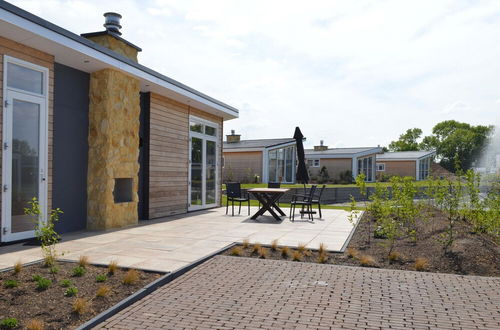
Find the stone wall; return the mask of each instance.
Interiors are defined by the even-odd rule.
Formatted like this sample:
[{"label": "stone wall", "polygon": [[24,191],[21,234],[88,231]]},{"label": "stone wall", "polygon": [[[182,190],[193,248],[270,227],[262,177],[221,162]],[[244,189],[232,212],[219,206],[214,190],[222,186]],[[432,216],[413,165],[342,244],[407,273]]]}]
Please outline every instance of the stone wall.
[{"label": "stone wall", "polygon": [[138,53],[138,50],[128,45],[122,41],[112,36],[108,35],[99,35],[95,36],[90,36],[86,38],[96,43],[108,48],[136,62],[138,61],[137,57]]},{"label": "stone wall", "polygon": [[[88,211],[87,228],[92,229],[102,229],[127,226],[137,223],[138,219],[137,205],[138,201],[139,141],[140,90],[139,81],[113,69],[105,69],[91,74],[90,85],[89,136],[88,185],[87,189],[88,197]],[[114,192],[115,178],[129,178],[133,179],[132,188],[132,202],[114,203]]]}]

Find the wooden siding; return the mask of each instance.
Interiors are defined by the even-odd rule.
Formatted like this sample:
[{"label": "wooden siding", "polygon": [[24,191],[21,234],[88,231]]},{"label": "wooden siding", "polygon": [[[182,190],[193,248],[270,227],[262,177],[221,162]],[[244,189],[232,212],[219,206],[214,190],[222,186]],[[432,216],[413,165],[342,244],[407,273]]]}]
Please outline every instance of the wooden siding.
[{"label": "wooden siding", "polygon": [[382,163],[385,164],[385,171],[377,171],[377,177],[380,177],[382,175],[387,175],[408,176],[415,177],[416,171],[416,161],[406,161],[390,160],[392,161],[384,160],[377,161],[377,165]]},{"label": "wooden siding", "polygon": [[[48,162],[47,177],[47,194],[48,201],[47,208],[49,211],[52,207],[52,191],[53,145],[53,105],[54,97],[53,93],[54,87],[54,57],[51,55],[2,37],[0,37],[0,100],[3,110],[3,79],[4,55],[6,55],[20,59],[49,69],[48,112],[48,153],[47,158]],[[0,145],[3,145],[2,137],[3,121],[3,111],[1,111],[0,116],[0,139]],[[1,161],[2,153],[0,153],[0,168],[1,166]],[[0,172],[0,180],[1,178],[1,170]]]},{"label": "wooden siding", "polygon": [[261,151],[254,151],[250,152],[224,152],[224,159],[223,178],[225,182],[229,182],[233,181],[246,183],[247,182],[253,182],[255,174],[259,175],[261,180],[263,176],[263,155]]},{"label": "wooden siding", "polygon": [[[189,130],[189,116],[193,115],[219,124],[219,153],[221,157],[222,135],[222,118],[204,112],[160,95],[151,93],[150,104],[150,138],[149,185],[149,219],[157,218],[175,214],[186,213],[188,206]],[[218,188],[220,190],[222,173],[219,173]],[[217,202],[220,206],[220,193]]]}]

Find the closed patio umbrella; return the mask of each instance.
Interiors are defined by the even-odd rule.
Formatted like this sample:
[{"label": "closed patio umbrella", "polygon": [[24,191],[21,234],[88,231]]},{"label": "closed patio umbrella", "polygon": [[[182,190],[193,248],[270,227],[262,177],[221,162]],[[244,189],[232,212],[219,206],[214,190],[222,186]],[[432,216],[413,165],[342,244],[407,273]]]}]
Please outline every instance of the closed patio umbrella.
[{"label": "closed patio umbrella", "polygon": [[301,132],[299,127],[296,127],[295,132],[293,137],[296,141],[297,154],[298,162],[296,177],[297,182],[307,184],[309,180],[309,177],[305,162],[305,156],[303,144],[303,138],[304,138]]}]

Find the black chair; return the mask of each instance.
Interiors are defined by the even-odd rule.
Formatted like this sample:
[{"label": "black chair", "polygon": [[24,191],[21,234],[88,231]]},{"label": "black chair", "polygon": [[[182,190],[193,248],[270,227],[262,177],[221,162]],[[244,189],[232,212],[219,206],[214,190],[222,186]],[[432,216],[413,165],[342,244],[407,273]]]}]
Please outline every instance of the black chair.
[{"label": "black chair", "polygon": [[241,189],[241,184],[237,182],[233,182],[231,183],[226,183],[226,193],[227,197],[226,210],[226,214],[228,213],[228,209],[229,203],[230,201],[232,204],[232,216],[234,216],[234,202],[239,202],[239,209],[238,214],[242,213],[241,212],[241,206],[242,202],[248,202],[248,215],[250,215],[250,199],[247,192],[246,197],[243,197]]},{"label": "black chair", "polygon": [[[299,194],[294,195],[290,204],[290,217],[292,221],[294,221],[295,211],[297,205],[301,206],[301,217],[302,219],[304,214],[308,214],[309,219],[313,221],[314,220],[313,215],[315,212],[312,208],[313,202],[312,202],[316,191],[317,185],[312,185],[310,189],[308,194],[303,195]],[[305,206],[308,208],[304,211]]]},{"label": "black chair", "polygon": [[319,214],[320,218],[322,218],[321,205],[321,198],[324,191],[326,187],[326,185],[323,185],[319,191],[319,193],[315,194],[314,198],[313,196],[312,204],[317,204],[318,206]]}]

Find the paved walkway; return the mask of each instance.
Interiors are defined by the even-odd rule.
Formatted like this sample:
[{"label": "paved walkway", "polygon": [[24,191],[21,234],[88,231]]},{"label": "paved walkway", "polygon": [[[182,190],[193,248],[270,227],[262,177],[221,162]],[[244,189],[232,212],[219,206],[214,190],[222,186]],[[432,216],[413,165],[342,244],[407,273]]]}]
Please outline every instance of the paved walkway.
[{"label": "paved walkway", "polygon": [[329,329],[333,328],[366,329],[394,328],[399,329],[500,329],[500,278],[424,273],[405,271],[256,259],[221,256],[217,256],[161,288],[102,323],[98,328],[115,329],[190,329],[194,328],[241,329],[246,328],[285,329]]},{"label": "paved walkway", "polygon": [[[106,264],[113,260],[117,260],[120,266],[162,271],[172,271],[220,249],[235,241],[241,241],[246,238],[253,242],[268,244],[274,239],[278,239],[280,244],[294,246],[300,243],[306,243],[311,247],[318,247],[321,242],[325,243],[330,250],[340,250],[353,228],[347,217],[349,213],[342,210],[323,210],[323,219],[317,219],[313,222],[299,219],[292,223],[288,218],[279,223],[269,216],[262,217],[257,221],[251,220],[246,214],[232,217],[225,214],[225,208],[218,208],[155,220],[141,222],[140,225],[124,229],[95,232],[88,231],[63,235],[63,240],[58,245],[58,251],[65,252],[63,258],[75,260],[81,255],[89,256],[91,262]],[[26,262],[41,259],[40,247],[17,245],[0,247],[0,268],[10,267],[19,260]],[[256,212],[258,208],[251,208],[251,214]],[[247,210],[243,207],[242,212]]]}]

